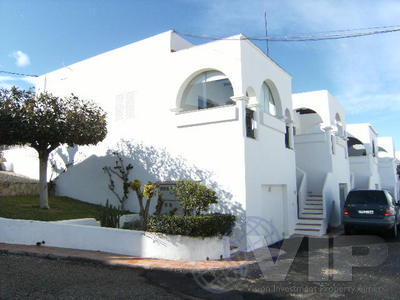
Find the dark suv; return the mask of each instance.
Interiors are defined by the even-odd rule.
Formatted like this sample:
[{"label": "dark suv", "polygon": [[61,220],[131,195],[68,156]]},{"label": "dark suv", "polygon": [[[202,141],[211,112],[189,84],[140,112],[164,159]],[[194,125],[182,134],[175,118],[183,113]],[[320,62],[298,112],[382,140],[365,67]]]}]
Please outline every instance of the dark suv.
[{"label": "dark suv", "polygon": [[388,231],[393,237],[397,236],[398,225],[400,220],[399,211],[399,205],[387,191],[383,190],[354,190],[349,192],[344,205],[343,215],[343,219],[345,234],[350,234],[353,228],[373,228],[382,229]]}]

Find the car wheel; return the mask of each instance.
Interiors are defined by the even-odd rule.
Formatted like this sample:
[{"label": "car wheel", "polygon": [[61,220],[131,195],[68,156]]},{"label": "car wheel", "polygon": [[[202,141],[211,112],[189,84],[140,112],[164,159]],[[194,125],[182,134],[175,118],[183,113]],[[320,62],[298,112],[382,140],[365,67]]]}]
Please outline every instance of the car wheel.
[{"label": "car wheel", "polygon": [[352,230],[351,226],[347,225],[345,225],[344,228],[344,234],[347,235],[351,235]]}]

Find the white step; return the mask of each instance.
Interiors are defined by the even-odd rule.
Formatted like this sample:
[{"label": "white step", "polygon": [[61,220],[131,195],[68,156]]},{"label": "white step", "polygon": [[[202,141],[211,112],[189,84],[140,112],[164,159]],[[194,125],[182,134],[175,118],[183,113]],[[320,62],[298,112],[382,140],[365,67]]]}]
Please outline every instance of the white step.
[{"label": "white step", "polygon": [[304,208],[302,211],[303,214],[310,213],[321,213],[321,214],[323,213],[323,209],[321,208]]},{"label": "white step", "polygon": [[321,225],[315,224],[297,224],[295,230],[306,230],[315,231],[317,232],[321,231]]},{"label": "white step", "polygon": [[321,206],[315,206],[305,205],[302,209],[301,211],[304,212],[311,210],[316,210],[323,211],[323,207]]},{"label": "white step", "polygon": [[321,236],[323,235],[319,230],[318,232],[314,231],[309,231],[299,230],[295,229],[294,233],[298,235],[307,236]]},{"label": "white step", "polygon": [[323,221],[323,219],[322,218],[318,219],[301,218],[299,219],[298,219],[297,223],[306,224],[317,224],[322,225]]},{"label": "white step", "polygon": [[322,198],[308,198],[304,201],[311,203],[322,203]]},{"label": "white step", "polygon": [[323,203],[322,201],[320,202],[316,202],[312,201],[314,202],[309,202],[305,201],[304,206],[320,207],[323,207]]},{"label": "white step", "polygon": [[308,197],[309,198],[311,198],[316,199],[314,198],[322,199],[322,195],[309,194]]},{"label": "white step", "polygon": [[300,213],[300,218],[306,218],[304,219],[312,218],[310,219],[316,218],[323,219],[323,214],[311,213]]}]

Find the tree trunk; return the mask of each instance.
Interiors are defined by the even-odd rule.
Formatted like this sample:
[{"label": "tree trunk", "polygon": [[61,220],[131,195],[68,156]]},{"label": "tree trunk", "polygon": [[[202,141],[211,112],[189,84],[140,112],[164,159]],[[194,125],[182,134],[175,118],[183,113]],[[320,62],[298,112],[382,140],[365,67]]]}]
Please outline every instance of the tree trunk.
[{"label": "tree trunk", "polygon": [[47,173],[47,169],[49,153],[42,151],[40,152],[39,153],[39,162],[40,166],[39,173],[40,199],[40,208],[47,209],[49,209],[48,198],[48,194]]}]

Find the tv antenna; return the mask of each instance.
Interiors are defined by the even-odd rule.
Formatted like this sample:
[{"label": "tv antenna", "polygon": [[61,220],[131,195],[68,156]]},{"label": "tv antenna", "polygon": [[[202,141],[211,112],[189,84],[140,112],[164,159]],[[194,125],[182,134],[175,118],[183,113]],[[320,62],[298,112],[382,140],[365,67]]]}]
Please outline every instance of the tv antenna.
[{"label": "tv antenna", "polygon": [[264,16],[264,24],[265,28],[266,44],[266,51],[268,57],[269,55],[269,45],[268,34],[268,30],[267,13],[265,9]]}]

